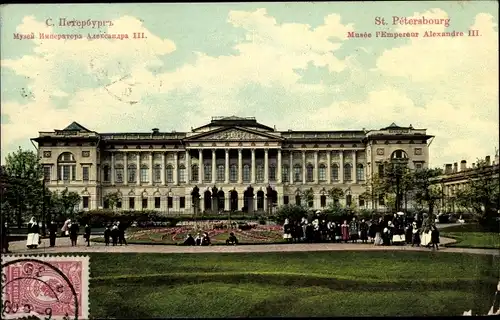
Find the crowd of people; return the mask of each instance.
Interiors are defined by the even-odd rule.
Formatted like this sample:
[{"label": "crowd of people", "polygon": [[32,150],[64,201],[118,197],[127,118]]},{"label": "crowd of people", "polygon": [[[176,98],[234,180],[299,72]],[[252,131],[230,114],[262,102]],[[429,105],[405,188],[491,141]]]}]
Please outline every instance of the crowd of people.
[{"label": "crowd of people", "polygon": [[[201,235],[199,232],[196,237],[197,238],[193,238],[192,234],[188,234],[184,242],[183,241],[183,245],[190,246],[208,246],[212,244],[209,236],[207,232],[205,232]],[[226,245],[236,245],[238,244],[238,240],[234,233],[235,232],[230,232],[229,236],[226,240]]]},{"label": "crowd of people", "polygon": [[438,249],[439,243],[439,232],[433,220],[425,215],[423,220],[417,215],[411,219],[407,218],[405,215],[395,214],[391,218],[383,217],[368,220],[362,219],[359,221],[356,217],[352,217],[351,221],[345,220],[341,223],[322,217],[317,213],[310,222],[305,216],[300,220],[294,221],[290,219],[285,219],[283,226],[283,238],[290,242],[301,242],[312,243],[316,242],[357,243],[357,242],[388,246],[388,245],[405,244],[413,246],[425,246],[431,248]]}]

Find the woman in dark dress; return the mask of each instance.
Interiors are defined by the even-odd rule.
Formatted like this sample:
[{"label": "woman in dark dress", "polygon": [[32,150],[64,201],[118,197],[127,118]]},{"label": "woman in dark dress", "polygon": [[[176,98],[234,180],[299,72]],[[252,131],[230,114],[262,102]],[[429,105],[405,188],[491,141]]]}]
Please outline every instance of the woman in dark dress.
[{"label": "woman in dark dress", "polygon": [[55,247],[57,232],[57,226],[54,221],[52,221],[49,226],[49,235],[50,247]]},{"label": "woman in dark dress", "polygon": [[72,246],[76,246],[77,244],[77,239],[79,231],[79,225],[75,222],[73,222],[70,227],[69,230],[71,242]]},{"label": "woman in dark dress", "polygon": [[360,238],[362,242],[363,243],[367,243],[368,237],[368,226],[364,219],[363,218],[360,224]]},{"label": "woman in dark dress", "polygon": [[431,248],[434,249],[438,250],[439,242],[440,244],[439,237],[439,231],[435,225],[433,225],[431,229]]},{"label": "woman in dark dress", "polygon": [[90,246],[90,242],[91,230],[90,226],[87,224],[86,223],[85,230],[85,239],[87,243],[87,246]]}]

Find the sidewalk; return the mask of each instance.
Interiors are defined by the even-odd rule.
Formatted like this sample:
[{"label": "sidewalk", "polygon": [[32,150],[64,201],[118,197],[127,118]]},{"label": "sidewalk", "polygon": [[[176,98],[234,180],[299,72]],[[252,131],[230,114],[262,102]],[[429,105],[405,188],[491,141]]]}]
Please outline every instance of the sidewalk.
[{"label": "sidewalk", "polygon": [[[82,236],[78,238],[78,247],[71,247],[69,238],[58,238],[56,241],[56,247],[50,248],[48,239],[43,239],[41,245],[36,249],[31,250],[27,249],[25,241],[10,242],[10,250],[15,254],[73,253],[80,252],[100,252],[123,253],[228,253],[261,252],[293,252],[316,251],[418,251],[429,252],[433,250],[425,248],[406,246],[374,246],[373,244],[349,243],[321,243],[307,244],[303,243],[293,244],[246,245],[236,246],[200,246],[194,247],[170,245],[136,245],[134,244],[126,246],[105,246],[104,243],[96,242],[91,242],[91,246],[87,247]],[[446,247],[443,246],[456,241],[453,239],[440,237],[441,246],[438,252],[464,253],[494,255],[500,255],[500,250],[490,249],[456,248]]]}]

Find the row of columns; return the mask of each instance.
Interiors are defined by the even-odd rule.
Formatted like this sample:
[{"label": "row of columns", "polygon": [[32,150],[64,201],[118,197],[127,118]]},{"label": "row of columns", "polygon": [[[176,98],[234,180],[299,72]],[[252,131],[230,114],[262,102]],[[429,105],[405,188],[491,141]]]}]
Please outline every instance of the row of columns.
[{"label": "row of columns", "polygon": [[[199,153],[198,157],[199,161],[198,170],[198,184],[202,184],[204,176],[203,154],[203,150],[199,148]],[[216,150],[212,148],[211,183],[215,185],[217,176],[216,155]],[[281,149],[277,149],[277,183],[282,183],[282,156]],[[242,149],[238,149],[238,184],[243,184],[243,168]],[[269,164],[268,149],[264,149],[264,184],[269,183]],[[256,168],[255,149],[251,149],[251,184],[255,184],[256,180]],[[191,158],[189,150],[185,151],[186,167],[186,174],[185,178],[187,182],[191,182]],[[319,179],[318,175],[319,161],[318,150],[314,154],[314,166],[313,177],[314,183],[318,183]],[[173,183],[178,185],[178,152],[174,152]],[[229,184],[229,149],[225,149],[225,172],[224,183]],[[293,152],[290,152],[289,159],[289,180],[292,185],[294,181]],[[340,152],[339,182],[344,183],[344,157],[343,152]],[[162,153],[162,165],[161,184],[166,185],[166,161],[165,153]],[[306,184],[306,151],[302,151],[302,183]],[[327,151],[327,183],[331,183],[331,153]],[[354,183],[357,183],[357,177],[356,166],[357,160],[356,151],[352,151],[353,159],[353,171],[352,175]],[[111,153],[111,183],[115,185],[115,160],[114,153]],[[124,184],[128,184],[128,157],[124,156]],[[153,174],[154,162],[153,155],[150,158],[150,175],[149,184],[153,185],[154,180]],[[137,157],[138,170],[136,173],[137,184],[140,184],[140,155],[138,152]]]}]

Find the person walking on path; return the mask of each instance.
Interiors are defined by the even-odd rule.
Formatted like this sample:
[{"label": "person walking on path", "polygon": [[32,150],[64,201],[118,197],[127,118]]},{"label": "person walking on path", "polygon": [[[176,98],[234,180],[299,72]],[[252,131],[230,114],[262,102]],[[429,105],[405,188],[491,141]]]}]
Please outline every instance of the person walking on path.
[{"label": "person walking on path", "polygon": [[91,227],[87,224],[86,223],[85,230],[85,234],[84,236],[87,243],[87,246],[90,246]]},{"label": "person walking on path", "polygon": [[73,246],[77,246],[77,240],[80,229],[78,223],[74,222],[72,222],[69,228],[69,233],[71,241],[71,245]]},{"label": "person walking on path", "polygon": [[109,246],[110,241],[111,231],[109,226],[106,226],[104,233],[105,245],[108,246]]},{"label": "person walking on path", "polygon": [[434,224],[431,228],[431,248],[433,249],[440,250],[438,249],[439,245],[439,231],[435,225]]},{"label": "person walking on path", "polygon": [[112,245],[115,246],[118,244],[118,240],[120,231],[119,230],[117,224],[115,223],[111,229]]},{"label": "person walking on path", "polygon": [[125,237],[125,231],[126,227],[124,223],[122,223],[118,222],[119,237],[119,241],[120,245],[124,245],[122,244],[128,245],[126,240]]},{"label": "person walking on path", "polygon": [[56,240],[57,234],[57,226],[55,222],[53,221],[52,220],[49,226],[49,235],[50,247],[55,247]]}]

